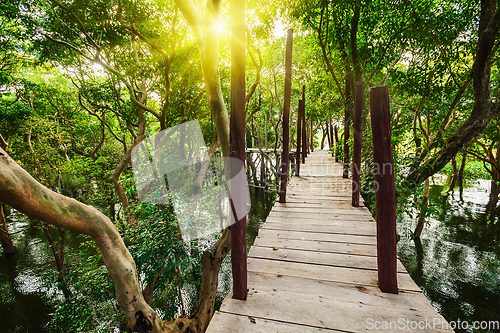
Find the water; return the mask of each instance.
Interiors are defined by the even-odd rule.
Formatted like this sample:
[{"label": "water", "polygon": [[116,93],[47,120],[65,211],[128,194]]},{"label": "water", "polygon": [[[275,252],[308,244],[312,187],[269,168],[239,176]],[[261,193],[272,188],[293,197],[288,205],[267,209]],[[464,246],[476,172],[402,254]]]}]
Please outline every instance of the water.
[{"label": "water", "polygon": [[[17,213],[8,215],[8,225],[17,251],[14,255],[6,256],[0,253],[0,332],[46,332],[45,325],[52,319],[57,300],[62,300],[64,296],[60,290],[64,289],[57,281],[57,274],[55,270],[48,267],[54,267],[54,257],[41,229],[29,229],[29,221],[24,215]],[[263,190],[251,188],[251,201],[252,207],[248,216],[248,248],[253,243],[259,228],[265,220],[272,207],[274,199],[273,195],[266,196]],[[81,243],[90,240],[87,236],[70,232],[66,232],[66,270],[82,259],[80,245]],[[218,302],[220,304],[231,288],[232,283],[230,259],[226,257],[226,262],[221,269]]]},{"label": "water", "polygon": [[[402,237],[398,245],[398,256],[412,277],[437,310],[449,321],[466,321],[471,324],[475,321],[487,321],[500,320],[500,236],[499,209],[487,212],[490,182],[485,180],[477,180],[468,184],[464,190],[462,202],[457,189],[451,196],[446,194],[449,187],[437,184],[431,186],[429,205],[430,215],[427,219],[420,242],[411,239],[410,232],[415,228],[416,220],[403,215],[398,222],[398,231]],[[473,332],[473,329],[456,329],[457,332]],[[500,330],[485,330],[476,330],[476,332],[499,332]]]}]

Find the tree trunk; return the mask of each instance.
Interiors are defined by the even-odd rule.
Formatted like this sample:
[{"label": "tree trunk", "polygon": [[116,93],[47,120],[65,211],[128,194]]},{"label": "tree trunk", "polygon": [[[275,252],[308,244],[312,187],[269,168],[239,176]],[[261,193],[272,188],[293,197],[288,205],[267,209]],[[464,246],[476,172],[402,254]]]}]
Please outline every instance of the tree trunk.
[{"label": "tree trunk", "polygon": [[12,241],[9,233],[8,230],[7,224],[4,212],[4,206],[2,202],[0,202],[0,239],[4,252],[5,256],[11,254],[15,252],[15,248]]},{"label": "tree trunk", "polygon": [[450,192],[453,196],[454,189],[456,185],[458,174],[459,171],[458,170],[457,166],[456,157],[453,157],[451,161],[452,162],[453,174],[452,178],[448,192],[448,195]]},{"label": "tree trunk", "polygon": [[492,178],[491,183],[490,200],[496,202],[494,203],[498,202],[500,193],[500,172],[494,167],[492,167]]},{"label": "tree trunk", "polygon": [[144,302],[138,280],[135,264],[118,231],[110,220],[94,208],[54,192],[45,187],[35,180],[2,150],[0,150],[0,196],[9,205],[23,213],[46,223],[59,227],[74,230],[91,236],[102,253],[106,267],[114,283],[118,302],[130,326],[145,331],[147,327],[154,327],[156,332],[160,332],[160,322],[156,313]]},{"label": "tree trunk", "polygon": [[258,183],[256,166],[252,158],[253,154],[251,152],[246,158],[247,165],[250,167],[251,173],[251,177],[248,177],[253,179],[253,183],[256,184]]},{"label": "tree trunk", "polygon": [[[327,136],[327,132],[326,130],[322,130],[323,132],[323,134],[321,142],[321,150],[323,150],[325,145],[325,140]],[[326,128],[327,130],[327,127]]]},{"label": "tree trunk", "polygon": [[494,102],[491,96],[491,60],[494,52],[492,52],[495,45],[500,27],[500,9],[498,9],[497,0],[482,0],[481,7],[476,54],[472,69],[473,84],[474,92],[474,107],[469,117],[450,137],[446,139],[446,144],[432,157],[425,160],[421,161],[419,166],[411,171],[406,178],[405,184],[410,190],[429,177],[438,172],[469,142],[474,139],[486,128],[493,117],[500,113],[500,104],[498,101]]},{"label": "tree trunk", "polygon": [[52,236],[48,227],[44,225],[42,228],[45,236],[49,243],[55,259],[56,267],[58,274],[58,281],[61,282],[64,277],[64,256],[65,236],[65,232],[61,228],[57,228],[61,238],[61,245],[59,250],[55,241]]},{"label": "tree trunk", "polygon": [[424,191],[418,218],[417,224],[414,233],[414,237],[416,238],[420,238],[425,223],[425,219],[427,212],[428,203],[429,195],[430,188],[429,179],[424,180]]},{"label": "tree trunk", "polygon": [[142,142],[145,137],[146,122],[144,116],[142,109],[138,108],[138,117],[139,119],[138,132],[133,144],[128,148],[121,160],[112,172],[111,179],[114,185],[117,194],[120,200],[128,225],[131,225],[135,223],[135,218],[130,214],[128,210],[129,204],[128,199],[122,186],[120,182],[120,175],[129,164],[131,161],[131,157],[132,151],[138,144]]},{"label": "tree trunk", "polygon": [[460,169],[458,175],[458,182],[460,194],[460,200],[464,201],[463,200],[463,190],[464,186],[463,181],[463,176],[466,163],[467,156],[464,152],[463,155]]}]

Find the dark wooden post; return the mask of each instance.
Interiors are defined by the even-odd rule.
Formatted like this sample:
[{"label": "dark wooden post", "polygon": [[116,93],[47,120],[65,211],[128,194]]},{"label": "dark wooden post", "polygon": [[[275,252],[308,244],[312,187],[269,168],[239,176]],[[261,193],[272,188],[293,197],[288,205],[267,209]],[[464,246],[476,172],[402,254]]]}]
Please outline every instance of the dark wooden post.
[{"label": "dark wooden post", "polygon": [[310,149],[312,153],[314,148],[314,146],[313,148],[314,144],[313,123],[312,119],[310,122]]},{"label": "dark wooden post", "polygon": [[[246,30],[245,19],[245,0],[232,0],[230,4],[231,23],[231,112],[230,125],[231,147],[231,156],[240,159],[243,163],[243,168],[245,161],[245,91],[245,34]],[[231,253],[233,284],[233,298],[243,300],[247,298],[247,255],[246,216],[231,226]],[[231,169],[231,176],[236,174],[241,170],[234,170]],[[242,198],[246,197],[246,189],[242,188]],[[245,204],[247,200],[239,200]]]},{"label": "dark wooden post", "polygon": [[302,108],[303,100],[299,100],[298,106],[298,110],[297,115],[298,113],[297,120],[297,136],[296,159],[296,165],[295,163],[296,171],[296,176],[300,177],[300,161],[301,145],[302,131],[301,126],[302,118],[301,120],[302,112]]},{"label": "dark wooden post", "polygon": [[331,142],[332,143],[331,146],[333,148],[332,151],[332,157],[334,156],[335,152],[335,144],[333,132],[333,127],[332,120],[331,116],[329,117],[328,130]]},{"label": "dark wooden post", "polygon": [[355,93],[354,115],[353,126],[354,145],[353,158],[352,187],[352,207],[359,207],[360,183],[361,161],[362,137],[362,117],[364,106],[364,83],[361,81],[356,82]]},{"label": "dark wooden post", "polygon": [[370,107],[373,142],[373,154],[375,174],[375,184],[377,184],[376,195],[377,247],[378,279],[378,283],[381,291],[391,293],[398,293],[397,280],[396,233],[396,206],[394,177],[393,158],[391,142],[391,130],[389,104],[389,93],[388,86],[370,88]]},{"label": "dark wooden post", "polygon": [[291,76],[292,56],[293,34],[293,29],[288,29],[287,34],[286,54],[285,63],[285,81],[284,96],[283,119],[282,128],[283,126],[283,144],[281,170],[281,182],[279,198],[280,203],[286,203],[286,190],[288,178],[289,162],[289,114],[290,110],[291,88]]},{"label": "dark wooden post", "polygon": [[[335,147],[340,144],[339,139],[338,133],[338,129],[337,126],[334,126],[335,142]],[[335,151],[335,162],[339,162],[339,157]],[[337,148],[334,149],[337,150]]]},{"label": "dark wooden post", "polygon": [[328,121],[329,120],[325,121],[325,126],[326,132],[329,148],[333,147],[332,146],[330,131],[330,127]]},{"label": "dark wooden post", "polygon": [[302,163],[305,163],[305,159],[307,156],[307,136],[306,127],[305,106],[305,85],[303,85],[302,88],[302,117],[301,115],[302,123],[302,143],[303,141],[302,148]]},{"label": "dark wooden post", "polygon": [[350,108],[352,107],[351,103],[352,99],[351,90],[352,79],[350,75],[346,78],[345,87],[345,93],[347,104],[345,105],[344,124],[344,159],[343,178],[348,178],[349,174],[349,164],[350,160],[349,155],[349,146],[350,126]]}]

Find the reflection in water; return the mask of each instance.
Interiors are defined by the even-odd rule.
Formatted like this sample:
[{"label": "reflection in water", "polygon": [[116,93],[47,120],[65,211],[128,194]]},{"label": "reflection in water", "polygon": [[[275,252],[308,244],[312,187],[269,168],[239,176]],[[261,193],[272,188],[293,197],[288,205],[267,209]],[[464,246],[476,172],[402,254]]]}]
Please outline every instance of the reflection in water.
[{"label": "reflection in water", "polygon": [[[247,219],[247,249],[249,250],[258,234],[259,229],[265,221],[274,204],[276,194],[274,193],[268,194],[262,189],[252,187],[250,188],[251,200],[251,209],[248,214]],[[231,257],[230,259],[230,252],[224,261],[219,274],[219,283],[215,306],[216,310],[219,310],[223,300],[231,290],[232,286]]]},{"label": "reflection in water", "polygon": [[[29,229],[29,222],[23,215],[16,213],[9,215],[9,228],[13,235],[13,241],[18,251],[14,254],[6,257],[0,251],[0,332],[18,333],[33,332],[46,332],[45,325],[51,320],[55,310],[54,305],[69,295],[72,286],[66,286],[57,282],[57,271],[49,269],[49,265],[54,268],[54,260],[50,249],[40,229]],[[248,227],[247,236],[248,248],[253,243],[259,228],[265,220],[273,204],[273,196],[265,195],[264,191],[252,188],[251,192],[252,208],[249,213],[247,220]],[[82,251],[79,247],[81,243],[88,240],[87,236],[67,232],[66,265],[86,259],[79,256]],[[219,292],[217,296],[217,305],[220,305],[232,286],[232,281],[230,257],[228,256],[221,268],[219,283]],[[196,296],[196,290],[185,289],[187,299]],[[96,254],[92,251],[89,255]]]},{"label": "reflection in water", "polygon": [[[499,211],[497,205],[488,204],[489,181],[477,181],[463,191],[463,201],[459,200],[458,189],[453,197],[445,195],[445,186],[435,185],[431,187],[429,207],[430,213],[420,241],[411,239],[409,231],[414,227],[415,221],[405,215],[398,222],[398,232],[404,236],[398,244],[398,255],[414,280],[419,285],[435,307],[449,321],[483,321],[500,320],[500,234]],[[468,330],[456,330],[461,333]]]},{"label": "reflection in water", "polygon": [[[0,255],[0,332],[39,332],[43,331],[42,327],[50,318],[50,314],[53,310],[52,306],[47,302],[43,296],[44,290],[40,290],[40,279],[43,274],[43,265],[50,261],[50,249],[43,243],[35,243],[28,241],[28,237],[35,236],[36,232],[30,231],[26,238],[17,240],[21,237],[15,237],[14,240],[17,252],[8,256]],[[17,222],[11,230],[22,229],[27,226]],[[42,237],[40,232],[38,237]]]}]

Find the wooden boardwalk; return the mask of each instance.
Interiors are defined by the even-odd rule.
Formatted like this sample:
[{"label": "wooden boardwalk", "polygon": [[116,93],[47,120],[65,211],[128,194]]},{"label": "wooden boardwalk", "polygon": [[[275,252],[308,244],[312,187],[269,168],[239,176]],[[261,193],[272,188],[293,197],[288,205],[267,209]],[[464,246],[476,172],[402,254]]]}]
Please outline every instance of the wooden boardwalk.
[{"label": "wooden boardwalk", "polygon": [[[410,326],[420,323],[422,332],[452,331],[443,329],[441,325],[423,327],[425,322],[445,321],[432,306],[398,260],[399,295],[381,293],[377,286],[376,235],[376,222],[366,207],[351,208],[351,180],[342,178],[341,164],[334,163],[326,151],[318,151],[309,155],[306,164],[301,165],[301,177],[293,177],[288,186],[286,204],[276,203],[249,252],[248,265],[248,296],[246,301],[235,300],[230,293],[224,301],[219,312],[215,313],[207,332],[343,332],[378,331],[418,331]],[[384,324],[391,325],[393,329],[384,329]]]}]

